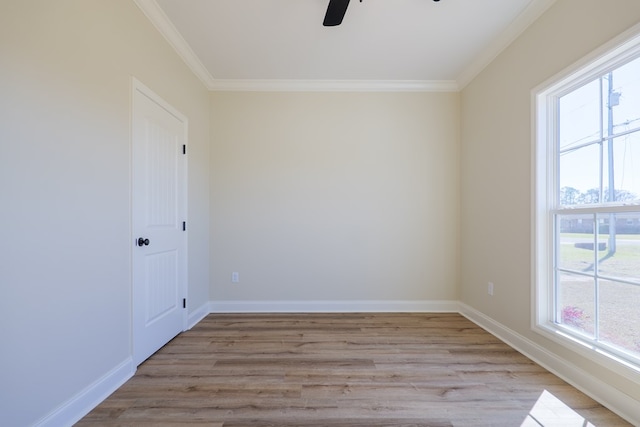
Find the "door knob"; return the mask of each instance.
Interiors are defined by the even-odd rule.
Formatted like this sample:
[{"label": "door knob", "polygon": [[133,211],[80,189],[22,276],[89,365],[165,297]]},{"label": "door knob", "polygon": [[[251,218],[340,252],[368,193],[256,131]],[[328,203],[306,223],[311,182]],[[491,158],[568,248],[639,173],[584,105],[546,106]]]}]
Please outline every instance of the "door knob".
[{"label": "door knob", "polygon": [[138,246],[145,246],[149,245],[150,242],[148,238],[146,239],[142,237],[139,237],[137,241]]}]

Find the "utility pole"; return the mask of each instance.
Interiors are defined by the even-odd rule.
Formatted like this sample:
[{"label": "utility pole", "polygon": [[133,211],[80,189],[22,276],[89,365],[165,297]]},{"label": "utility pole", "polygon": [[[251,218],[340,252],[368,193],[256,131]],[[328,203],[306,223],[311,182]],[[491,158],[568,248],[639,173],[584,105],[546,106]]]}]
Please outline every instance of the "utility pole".
[{"label": "utility pole", "polygon": [[[614,92],[613,87],[613,73],[609,71],[608,78],[608,130],[607,134],[608,142],[608,183],[609,189],[607,201],[610,202],[615,202],[614,164],[613,151],[614,147],[612,134],[614,126],[613,117],[613,107],[619,105],[620,93]],[[615,214],[609,214],[609,256],[615,255],[616,250],[616,218]]]}]

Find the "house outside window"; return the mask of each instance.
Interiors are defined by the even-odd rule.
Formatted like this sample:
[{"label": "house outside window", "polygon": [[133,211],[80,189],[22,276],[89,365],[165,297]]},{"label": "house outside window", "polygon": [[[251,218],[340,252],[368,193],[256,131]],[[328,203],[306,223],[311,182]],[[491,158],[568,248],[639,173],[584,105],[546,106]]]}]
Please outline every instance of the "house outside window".
[{"label": "house outside window", "polygon": [[617,369],[621,366],[640,372],[640,34],[634,34],[597,53],[572,70],[534,90],[534,178],[535,212],[533,228],[533,282],[534,290],[533,329],[588,356]]}]

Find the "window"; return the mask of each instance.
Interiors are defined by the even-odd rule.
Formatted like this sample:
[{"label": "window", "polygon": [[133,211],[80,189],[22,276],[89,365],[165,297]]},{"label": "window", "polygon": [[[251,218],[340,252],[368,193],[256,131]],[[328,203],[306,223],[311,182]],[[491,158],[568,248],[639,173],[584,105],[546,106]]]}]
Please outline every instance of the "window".
[{"label": "window", "polygon": [[536,114],[534,146],[535,195],[534,244],[534,329],[566,345],[575,346],[586,355],[615,361],[640,372],[640,35],[636,34],[633,38],[596,57],[589,63],[534,92]]}]

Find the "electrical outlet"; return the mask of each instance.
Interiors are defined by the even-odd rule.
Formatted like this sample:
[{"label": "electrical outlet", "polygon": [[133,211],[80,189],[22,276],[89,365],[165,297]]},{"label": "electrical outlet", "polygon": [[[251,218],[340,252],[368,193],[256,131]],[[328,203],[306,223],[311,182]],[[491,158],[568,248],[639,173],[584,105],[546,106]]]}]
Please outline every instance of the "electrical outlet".
[{"label": "electrical outlet", "polygon": [[492,282],[488,282],[488,286],[487,291],[490,296],[493,296],[494,292],[494,284]]},{"label": "electrical outlet", "polygon": [[239,283],[239,273],[237,272],[233,272],[231,278],[232,283]]}]

